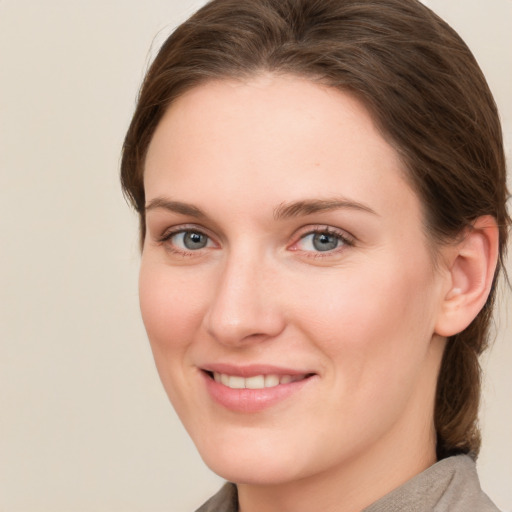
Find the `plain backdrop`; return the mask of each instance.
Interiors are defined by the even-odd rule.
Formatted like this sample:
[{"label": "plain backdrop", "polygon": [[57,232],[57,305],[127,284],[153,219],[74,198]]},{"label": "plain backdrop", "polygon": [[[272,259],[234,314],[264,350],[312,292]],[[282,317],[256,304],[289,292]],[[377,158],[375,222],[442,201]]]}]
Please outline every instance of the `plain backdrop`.
[{"label": "plain backdrop", "polygon": [[[0,0],[0,512],[157,511],[188,512],[196,509],[222,482],[202,464],[161,389],[138,311],[137,284],[138,261],[137,220],[124,201],[117,181],[120,149],[143,74],[154,53],[170,30],[204,2],[179,0]],[[495,346],[487,361],[483,415],[484,447],[478,464],[483,486],[501,508],[512,512],[512,336],[509,292],[502,292]],[[428,4],[455,27],[473,50],[487,76],[502,114],[509,161],[512,136],[512,0],[429,0]]]}]

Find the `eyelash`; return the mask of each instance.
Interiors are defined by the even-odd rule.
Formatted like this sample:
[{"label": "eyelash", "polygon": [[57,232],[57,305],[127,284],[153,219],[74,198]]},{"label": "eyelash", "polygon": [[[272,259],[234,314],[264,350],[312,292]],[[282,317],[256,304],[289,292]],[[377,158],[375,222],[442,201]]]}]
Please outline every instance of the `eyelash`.
[{"label": "eyelash", "polygon": [[322,251],[302,251],[307,257],[314,258],[322,258],[332,256],[344,250],[344,248],[355,246],[355,238],[347,233],[336,228],[325,226],[307,226],[300,235],[297,241],[293,242],[292,246],[288,246],[289,250],[298,251],[301,250],[292,248],[304,240],[309,236],[313,235],[326,235],[334,237],[340,242],[340,246],[330,250]]},{"label": "eyelash", "polygon": [[[321,258],[331,256],[343,250],[343,248],[355,246],[355,238],[347,233],[331,227],[325,226],[308,226],[302,230],[302,234],[292,244],[287,246],[288,250],[300,252],[311,258]],[[200,256],[202,248],[195,250],[185,250],[168,243],[173,237],[180,234],[195,233],[206,237],[209,241],[213,241],[212,237],[205,233],[204,229],[193,226],[177,226],[169,230],[165,231],[157,240],[158,243],[166,246],[166,250],[172,253],[187,257]],[[308,237],[316,234],[323,234],[334,237],[340,242],[341,246],[331,250],[321,251],[309,251],[292,248]]]},{"label": "eyelash", "polygon": [[187,250],[175,247],[173,244],[169,243],[173,237],[180,234],[193,233],[205,236],[209,241],[213,241],[212,237],[205,233],[204,229],[193,226],[177,226],[169,230],[165,231],[156,241],[160,244],[165,245],[166,250],[172,253],[187,257],[192,257],[200,255],[201,250]]}]

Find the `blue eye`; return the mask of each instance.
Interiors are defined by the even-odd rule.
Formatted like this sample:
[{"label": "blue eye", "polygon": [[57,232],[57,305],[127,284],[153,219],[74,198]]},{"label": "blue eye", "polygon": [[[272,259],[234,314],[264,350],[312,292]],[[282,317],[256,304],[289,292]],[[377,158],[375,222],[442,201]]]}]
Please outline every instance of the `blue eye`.
[{"label": "blue eye", "polygon": [[333,251],[346,244],[347,242],[342,236],[336,233],[332,233],[327,231],[317,232],[310,233],[304,236],[299,240],[298,245],[299,249],[304,251],[323,252]]},{"label": "blue eye", "polygon": [[193,251],[202,249],[211,246],[211,241],[208,236],[200,232],[194,231],[182,231],[172,234],[167,238],[171,243],[179,249],[189,251]]}]

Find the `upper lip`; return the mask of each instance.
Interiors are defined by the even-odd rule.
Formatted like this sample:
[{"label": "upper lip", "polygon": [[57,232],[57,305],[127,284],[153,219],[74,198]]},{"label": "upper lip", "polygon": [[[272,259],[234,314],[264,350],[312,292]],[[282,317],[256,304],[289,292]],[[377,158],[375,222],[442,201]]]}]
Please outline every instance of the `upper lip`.
[{"label": "upper lip", "polygon": [[214,372],[222,374],[226,374],[232,376],[240,376],[246,378],[261,375],[276,375],[281,376],[288,375],[292,376],[301,375],[312,375],[314,372],[306,370],[300,370],[265,364],[236,365],[225,363],[213,363],[211,364],[206,364],[201,366],[201,370],[208,372]]}]

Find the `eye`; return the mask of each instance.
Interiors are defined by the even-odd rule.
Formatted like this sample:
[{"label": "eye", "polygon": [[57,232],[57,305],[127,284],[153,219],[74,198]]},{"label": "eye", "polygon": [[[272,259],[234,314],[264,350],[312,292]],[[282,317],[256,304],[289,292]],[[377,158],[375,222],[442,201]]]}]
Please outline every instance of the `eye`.
[{"label": "eye", "polygon": [[306,252],[323,253],[331,252],[341,248],[341,247],[353,245],[353,242],[345,235],[337,231],[325,228],[321,228],[305,234],[289,249],[293,250],[297,250]]},{"label": "eye", "polygon": [[322,252],[325,251],[330,251],[336,249],[341,243],[340,238],[334,235],[327,233],[312,233],[307,235],[301,239],[301,243],[303,250],[313,250]]},{"label": "eye", "polygon": [[207,246],[208,242],[208,237],[201,233],[190,231],[179,233],[173,236],[172,239],[176,244],[181,245],[186,249],[191,250],[196,250],[201,249]]},{"label": "eye", "polygon": [[160,241],[166,243],[174,250],[178,252],[185,252],[195,251],[214,246],[213,241],[205,234],[199,231],[193,230],[182,230],[167,233],[162,237]]}]

